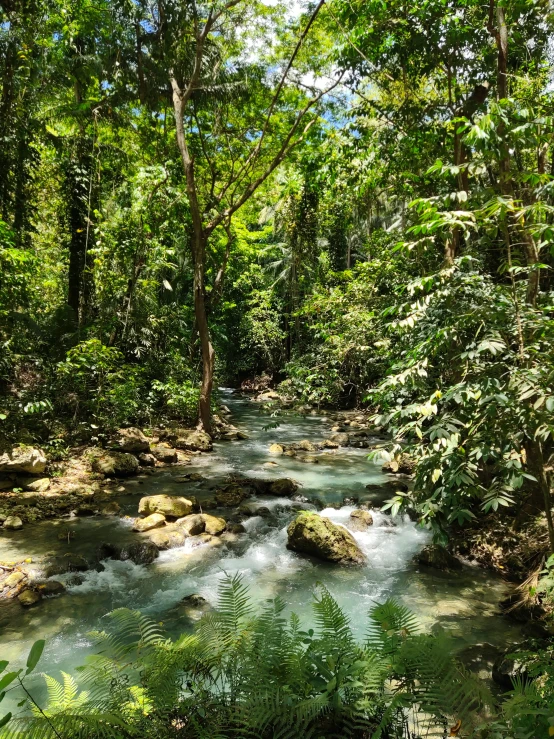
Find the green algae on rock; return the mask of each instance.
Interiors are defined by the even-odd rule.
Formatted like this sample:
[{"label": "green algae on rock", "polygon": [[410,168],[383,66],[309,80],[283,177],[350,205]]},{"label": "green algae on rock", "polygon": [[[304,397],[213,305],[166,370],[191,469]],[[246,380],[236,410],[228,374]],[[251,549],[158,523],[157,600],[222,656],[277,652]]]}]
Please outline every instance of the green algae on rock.
[{"label": "green algae on rock", "polygon": [[343,564],[353,564],[360,565],[365,563],[366,559],[352,535],[343,527],[334,523],[329,519],[312,512],[302,511],[289,525],[287,530],[288,536],[287,548],[303,553],[309,554],[328,561]]}]

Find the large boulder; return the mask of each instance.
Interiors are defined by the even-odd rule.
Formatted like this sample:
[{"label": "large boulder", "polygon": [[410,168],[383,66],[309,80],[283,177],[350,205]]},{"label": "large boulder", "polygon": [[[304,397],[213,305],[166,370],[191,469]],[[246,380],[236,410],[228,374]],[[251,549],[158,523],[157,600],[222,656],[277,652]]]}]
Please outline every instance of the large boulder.
[{"label": "large boulder", "polygon": [[140,465],[144,467],[154,467],[156,463],[156,458],[153,454],[149,453],[140,453],[138,457]]},{"label": "large boulder", "polygon": [[205,522],[203,516],[200,514],[192,514],[176,520],[175,524],[188,536],[195,536],[204,532],[205,528]]},{"label": "large boulder", "polygon": [[201,514],[203,520],[205,525],[205,533],[212,535],[217,536],[223,533],[227,526],[226,521],[222,518],[214,516],[207,514]]},{"label": "large boulder", "polygon": [[120,429],[118,433],[117,446],[122,451],[137,454],[149,451],[150,447],[148,439],[140,429],[133,427],[124,429]]},{"label": "large boulder", "polygon": [[133,526],[133,530],[139,532],[144,532],[164,526],[166,521],[165,516],[161,513],[154,513],[144,518],[140,518],[136,519]]},{"label": "large boulder", "polygon": [[187,498],[181,497],[174,497],[162,494],[162,495],[147,496],[140,499],[138,513],[147,516],[154,513],[160,513],[167,517],[174,518],[179,518],[190,514],[193,510],[193,502]]},{"label": "large boulder", "polygon": [[25,481],[24,488],[30,492],[43,493],[47,492],[50,486],[50,478],[40,478],[35,480],[29,481]]},{"label": "large boulder", "polygon": [[284,454],[285,450],[283,446],[277,443],[272,443],[269,448],[269,452],[270,454],[278,456]]},{"label": "large boulder", "polygon": [[462,562],[440,545],[428,545],[421,550],[416,559],[419,564],[429,568],[441,570],[445,571],[462,569]]},{"label": "large boulder", "polygon": [[176,524],[169,524],[163,528],[151,530],[148,534],[148,538],[155,547],[160,550],[165,550],[183,546],[188,535]]},{"label": "large boulder", "polygon": [[218,506],[229,507],[239,506],[242,501],[250,496],[249,491],[236,483],[231,483],[225,487],[216,491],[215,495],[215,499]]},{"label": "large boulder", "polygon": [[341,526],[334,523],[329,519],[312,512],[302,511],[289,525],[287,530],[288,536],[287,548],[300,552],[312,555],[324,560],[341,564],[351,564],[360,565],[365,563],[365,557],[351,533]]},{"label": "large boulder", "polygon": [[100,473],[110,477],[121,477],[130,476],[136,474],[139,467],[139,460],[132,454],[124,452],[105,452],[94,457],[92,463],[92,468],[94,472]]},{"label": "large boulder", "polygon": [[295,449],[308,452],[312,452],[316,451],[316,447],[311,441],[307,440],[303,440],[290,446]]},{"label": "large boulder", "polygon": [[366,531],[373,523],[373,519],[372,514],[367,510],[361,509],[357,509],[352,511],[349,518],[349,526],[354,531]]},{"label": "large boulder", "polygon": [[281,478],[271,482],[267,488],[267,492],[272,495],[286,497],[292,495],[297,491],[299,486],[297,482],[288,478]]},{"label": "large boulder", "polygon": [[19,530],[23,527],[23,523],[21,519],[17,516],[8,516],[5,520],[3,524],[3,528],[9,530]]},{"label": "large boulder", "polygon": [[159,556],[158,547],[151,541],[140,541],[123,548],[119,557],[122,561],[129,560],[138,565],[145,565],[150,564]]},{"label": "large boulder", "polygon": [[178,448],[193,451],[210,452],[213,448],[212,440],[209,434],[201,430],[189,429],[177,429],[169,433],[167,438]]},{"label": "large boulder", "polygon": [[24,591],[18,596],[18,600],[22,606],[27,608],[35,605],[43,598],[38,592],[29,589]]},{"label": "large boulder", "polygon": [[45,471],[47,459],[41,449],[28,446],[19,446],[7,451],[0,453],[0,473],[24,473],[32,475],[41,475]]},{"label": "large boulder", "polygon": [[44,597],[52,597],[61,595],[67,591],[63,583],[53,580],[46,580],[44,581],[39,581],[34,583],[34,588]]},{"label": "large boulder", "polygon": [[151,454],[160,462],[167,464],[172,464],[178,462],[178,456],[177,451],[173,448],[164,444],[160,444],[152,447]]},{"label": "large boulder", "polygon": [[99,545],[96,556],[98,560],[111,559],[123,561],[131,561],[138,565],[143,565],[150,564],[159,556],[158,547],[148,540],[142,540],[123,547],[117,544],[106,542]]}]

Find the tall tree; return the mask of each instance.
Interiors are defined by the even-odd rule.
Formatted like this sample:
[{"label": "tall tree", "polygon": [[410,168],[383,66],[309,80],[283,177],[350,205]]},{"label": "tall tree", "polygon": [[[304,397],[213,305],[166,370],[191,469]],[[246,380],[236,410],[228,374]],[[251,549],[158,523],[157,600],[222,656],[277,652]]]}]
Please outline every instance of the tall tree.
[{"label": "tall tree", "polygon": [[[194,265],[194,305],[202,357],[202,379],[199,410],[201,427],[211,431],[211,397],[213,386],[215,355],[209,329],[206,281],[206,264],[210,240],[217,229],[223,228],[230,234],[232,217],[252,196],[295,147],[305,138],[317,119],[316,106],[339,82],[335,79],[325,88],[308,95],[300,93],[289,75],[326,0],[322,0],[304,23],[288,60],[282,61],[283,73],[272,83],[266,72],[260,76],[258,61],[248,67],[225,53],[224,44],[229,42],[244,19],[248,6],[244,0],[232,0],[207,7],[193,1],[186,6],[186,16],[173,26],[171,40],[174,55],[169,74],[172,89],[177,142],[186,179],[186,190],[192,218],[191,252]],[[204,106],[197,104],[200,94],[211,91],[216,101],[222,85],[242,85],[248,70],[253,73],[248,79],[248,93],[245,106],[238,111],[223,98],[220,104]],[[217,268],[218,281],[224,277],[232,241],[229,235],[226,251]],[[228,69],[232,63],[238,71],[229,80]],[[185,48],[187,56],[178,55]]]}]

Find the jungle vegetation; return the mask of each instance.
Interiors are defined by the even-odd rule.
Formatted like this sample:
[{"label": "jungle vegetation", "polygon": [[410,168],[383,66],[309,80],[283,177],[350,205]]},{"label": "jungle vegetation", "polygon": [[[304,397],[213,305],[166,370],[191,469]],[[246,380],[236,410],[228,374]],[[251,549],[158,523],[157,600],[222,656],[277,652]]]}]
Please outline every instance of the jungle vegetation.
[{"label": "jungle vegetation", "polygon": [[[80,442],[98,441],[121,425],[146,425],[175,419],[211,430],[218,387],[264,375],[282,393],[314,408],[367,407],[391,438],[389,455],[410,454],[416,461],[414,489],[389,501],[394,512],[409,505],[439,539],[500,511],[515,518],[538,515],[544,525],[543,595],[552,598],[554,535],[551,492],[554,416],[554,189],[553,8],[549,0],[329,0],[301,3],[247,0],[0,0],[0,442],[41,444],[53,458]],[[290,641],[290,674],[282,677],[297,715],[316,731],[337,712],[350,728],[363,716],[374,730],[394,702],[383,702],[382,651],[343,641],[352,667],[346,692],[326,686],[324,710],[317,680],[333,681],[317,656],[307,666],[298,624],[283,625],[277,608],[269,618],[277,652]],[[236,622],[231,640],[238,651],[220,674],[230,692],[210,693],[217,655],[203,663],[205,643],[152,641],[156,679],[176,680],[174,656],[186,652],[192,681],[217,705],[212,718],[228,726],[243,721],[232,690],[242,691],[258,652],[239,653],[242,636]],[[258,700],[256,719],[287,736],[287,722],[273,723],[278,682]],[[126,700],[149,701],[144,684],[125,682]],[[371,661],[370,685],[356,682],[359,659]],[[368,709],[367,690],[380,696]]]}]

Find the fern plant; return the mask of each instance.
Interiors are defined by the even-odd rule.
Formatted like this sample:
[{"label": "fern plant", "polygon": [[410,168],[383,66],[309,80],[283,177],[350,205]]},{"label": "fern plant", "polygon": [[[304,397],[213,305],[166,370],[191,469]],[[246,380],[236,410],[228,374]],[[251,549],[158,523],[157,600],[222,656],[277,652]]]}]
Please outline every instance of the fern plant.
[{"label": "fern plant", "polygon": [[[10,721],[0,735],[5,739],[194,739],[245,737],[291,739],[329,737],[414,737],[414,725],[443,728],[448,721],[461,721],[470,729],[477,709],[491,700],[482,687],[471,680],[453,660],[445,643],[419,633],[416,619],[408,610],[391,600],[371,610],[367,639],[361,644],[356,641],[348,618],[324,586],[314,598],[314,628],[304,630],[297,616],[284,617],[285,603],[277,597],[256,612],[247,588],[238,575],[222,581],[218,610],[205,615],[193,632],[172,641],[164,635],[159,625],[137,612],[123,609],[112,612],[113,631],[94,633],[101,650],[80,669],[80,688],[73,677],[63,674],[61,682],[47,676],[48,704],[42,709],[31,703],[29,713]],[[414,712],[419,712],[420,722],[414,722]]]}]

